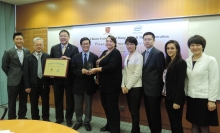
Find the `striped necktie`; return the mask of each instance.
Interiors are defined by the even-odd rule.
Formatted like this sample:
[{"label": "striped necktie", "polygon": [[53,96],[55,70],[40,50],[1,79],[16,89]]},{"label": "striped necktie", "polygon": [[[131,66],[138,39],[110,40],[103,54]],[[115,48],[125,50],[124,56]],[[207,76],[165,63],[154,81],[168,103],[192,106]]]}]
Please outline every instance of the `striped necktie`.
[{"label": "striped necktie", "polygon": [[38,70],[37,74],[40,79],[42,78],[42,71],[41,58],[41,54],[37,54],[38,58]]},{"label": "striped necktie", "polygon": [[62,55],[64,55],[66,48],[66,46],[67,45],[63,46],[62,51]]},{"label": "striped necktie", "polygon": [[149,53],[149,51],[146,51],[145,54],[144,61],[144,65],[146,65]]}]

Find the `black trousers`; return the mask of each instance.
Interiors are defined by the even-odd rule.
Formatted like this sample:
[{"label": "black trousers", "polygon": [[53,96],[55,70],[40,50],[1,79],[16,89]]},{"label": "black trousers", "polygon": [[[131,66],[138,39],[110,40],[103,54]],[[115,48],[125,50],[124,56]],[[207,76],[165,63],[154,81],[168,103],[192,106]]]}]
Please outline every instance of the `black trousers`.
[{"label": "black trousers", "polygon": [[66,114],[65,116],[66,120],[72,120],[73,115],[74,111],[74,107],[75,105],[74,100],[74,96],[72,92],[72,85],[66,85],[62,84],[60,85],[54,85],[54,90],[55,104],[56,120],[63,120],[64,118],[63,107],[63,103],[64,91],[65,89],[66,99]]},{"label": "black trousers", "polygon": [[171,127],[171,129],[172,133],[183,133],[182,121],[182,117],[183,111],[184,101],[180,104],[180,108],[178,109],[174,109],[173,107],[174,101],[167,100],[165,97],[165,104],[169,119]]},{"label": "black trousers", "polygon": [[146,113],[148,120],[149,127],[151,131],[151,133],[161,133],[162,129],[161,116],[160,106],[161,102],[161,98],[160,96],[156,97],[151,97],[144,95],[144,101]]},{"label": "black trousers", "polygon": [[37,87],[33,88],[31,88],[31,91],[29,95],[30,97],[31,107],[31,111],[32,119],[37,120],[39,120],[40,119],[38,105],[39,96],[41,96],[42,104],[42,116],[43,120],[45,120],[49,119],[49,93],[50,91],[49,86],[43,86],[43,82],[42,79],[37,78]]},{"label": "black trousers", "polygon": [[107,121],[107,127],[109,127],[110,131],[110,133],[120,133],[120,113],[118,105],[119,96],[119,92],[113,93],[108,93],[100,92],[101,102],[106,115]]},{"label": "black trousers", "polygon": [[23,77],[20,82],[17,86],[7,86],[8,96],[8,119],[16,119],[17,115],[16,117],[16,100],[19,94],[19,103],[18,118],[22,118],[21,119],[25,117],[26,116],[27,108],[27,95],[28,95],[25,91]]},{"label": "black trousers", "polygon": [[139,109],[140,111],[141,100],[143,92],[143,91],[142,87],[137,87],[139,88],[131,88],[126,96],[127,101],[130,113],[131,113],[132,121],[132,128],[131,133],[140,133],[140,129],[139,124],[140,116]]}]

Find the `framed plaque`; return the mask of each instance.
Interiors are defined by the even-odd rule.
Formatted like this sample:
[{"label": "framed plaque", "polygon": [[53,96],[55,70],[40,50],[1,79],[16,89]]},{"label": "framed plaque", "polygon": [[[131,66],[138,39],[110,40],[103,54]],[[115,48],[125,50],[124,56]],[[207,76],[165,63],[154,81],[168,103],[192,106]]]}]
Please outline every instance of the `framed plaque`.
[{"label": "framed plaque", "polygon": [[50,58],[46,59],[46,61],[44,71],[44,76],[60,77],[65,78],[67,77],[68,68],[69,60],[65,59],[53,58]]}]

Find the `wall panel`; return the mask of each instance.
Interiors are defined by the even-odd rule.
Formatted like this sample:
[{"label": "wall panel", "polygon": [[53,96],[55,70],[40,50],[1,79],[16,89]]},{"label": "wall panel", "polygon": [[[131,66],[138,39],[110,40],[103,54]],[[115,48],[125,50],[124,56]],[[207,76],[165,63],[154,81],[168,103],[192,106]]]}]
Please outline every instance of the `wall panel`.
[{"label": "wall panel", "polygon": [[33,39],[36,37],[41,37],[44,41],[44,47],[43,51],[46,52],[47,52],[47,45],[48,47],[47,42],[48,42],[47,39],[47,28],[42,28],[38,29],[33,29],[21,30],[17,30],[23,33],[24,37],[24,41],[25,41],[23,46],[27,48],[32,52],[34,51],[33,46]]},{"label": "wall panel", "polygon": [[132,20],[149,19],[157,18],[174,17],[186,16],[197,15],[201,15],[216,14],[220,13],[220,0],[140,0],[136,1],[132,0],[113,0],[109,1],[105,0],[58,0],[49,0],[45,1],[29,4],[17,6],[16,14],[17,16],[17,28],[18,30],[22,29],[37,28],[58,26],[77,25],[95,23],[104,23],[111,22]]}]

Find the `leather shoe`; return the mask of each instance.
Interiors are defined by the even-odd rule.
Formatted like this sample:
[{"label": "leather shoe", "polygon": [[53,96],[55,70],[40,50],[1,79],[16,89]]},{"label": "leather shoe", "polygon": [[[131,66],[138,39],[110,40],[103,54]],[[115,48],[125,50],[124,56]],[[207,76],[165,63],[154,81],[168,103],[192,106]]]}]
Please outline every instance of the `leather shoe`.
[{"label": "leather shoe", "polygon": [[73,128],[74,130],[78,130],[82,125],[82,123],[78,123],[76,124],[75,124]]},{"label": "leather shoe", "polygon": [[67,120],[67,126],[70,127],[73,125],[72,121],[71,120]]},{"label": "leather shoe", "polygon": [[87,131],[91,131],[92,129],[91,125],[89,124],[84,124],[85,128]]},{"label": "leather shoe", "polygon": [[29,119],[26,117],[20,117],[17,119]]},{"label": "leather shoe", "polygon": [[64,121],[62,120],[58,120],[54,123],[60,124]]},{"label": "leather shoe", "polygon": [[110,131],[109,127],[106,125],[99,130],[103,132],[106,131]]},{"label": "leather shoe", "polygon": [[44,120],[43,118],[43,121],[47,121],[50,122],[49,118],[45,118]]}]

